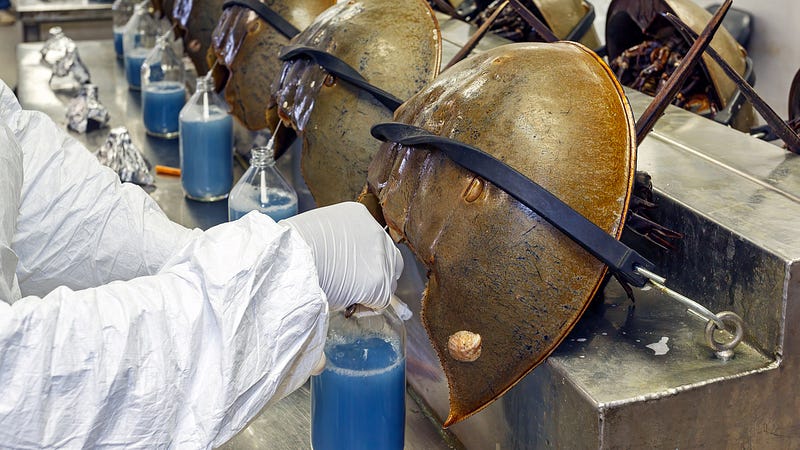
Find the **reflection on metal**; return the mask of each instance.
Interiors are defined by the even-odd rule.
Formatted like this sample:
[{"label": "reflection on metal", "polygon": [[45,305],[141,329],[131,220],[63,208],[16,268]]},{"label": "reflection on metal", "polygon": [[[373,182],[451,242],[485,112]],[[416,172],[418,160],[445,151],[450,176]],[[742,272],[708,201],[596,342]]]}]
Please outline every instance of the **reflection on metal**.
[{"label": "reflection on metal", "polygon": [[650,285],[670,297],[685,305],[691,311],[707,321],[712,322],[722,329],[727,328],[722,318],[716,315],[700,304],[679,293],[672,290],[665,286],[666,279],[641,267],[637,267],[637,272],[648,278]]}]

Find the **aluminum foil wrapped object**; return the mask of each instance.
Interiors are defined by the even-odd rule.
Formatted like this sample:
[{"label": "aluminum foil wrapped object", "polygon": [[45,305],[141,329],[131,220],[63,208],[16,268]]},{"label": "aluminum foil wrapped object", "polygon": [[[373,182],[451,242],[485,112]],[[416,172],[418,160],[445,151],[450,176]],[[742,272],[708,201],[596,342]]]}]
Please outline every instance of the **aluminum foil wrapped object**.
[{"label": "aluminum foil wrapped object", "polygon": [[74,42],[66,37],[67,41],[63,41],[63,47],[59,44],[58,48],[52,50],[45,59],[50,60],[63,50],[63,56],[54,60],[52,67],[52,73],[49,84],[53,91],[67,91],[74,92],[80,89],[82,85],[90,82],[90,77],[89,70],[80,59],[77,48]]},{"label": "aluminum foil wrapped object", "polygon": [[81,89],[78,95],[69,102],[67,109],[68,128],[79,133],[86,133],[107,126],[110,118],[108,110],[99,100],[98,91],[98,87],[93,84],[84,84]]},{"label": "aluminum foil wrapped object", "polygon": [[154,182],[154,178],[150,172],[150,165],[138,149],[132,142],[128,130],[124,127],[116,127],[111,130],[108,138],[104,144],[96,151],[95,155],[101,164],[108,166],[117,173],[122,182],[129,182],[141,185],[152,185]]},{"label": "aluminum foil wrapped object", "polygon": [[40,50],[42,57],[41,61],[45,65],[52,68],[58,60],[62,59],[66,52],[66,46],[67,42],[71,41],[63,32],[62,27],[51,27],[48,32],[48,37]]}]

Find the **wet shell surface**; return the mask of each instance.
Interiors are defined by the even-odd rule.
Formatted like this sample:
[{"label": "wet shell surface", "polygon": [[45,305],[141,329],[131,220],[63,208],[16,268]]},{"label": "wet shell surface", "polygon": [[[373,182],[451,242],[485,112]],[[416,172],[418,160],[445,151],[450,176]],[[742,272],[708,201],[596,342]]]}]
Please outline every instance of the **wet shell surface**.
[{"label": "wet shell surface", "polygon": [[172,16],[182,32],[185,51],[195,65],[198,75],[205,75],[209,69],[207,55],[211,42],[212,33],[222,12],[222,5],[225,0],[175,0]]},{"label": "wet shell surface", "polygon": [[[277,121],[277,115],[272,112],[272,122],[267,122],[271,85],[280,72],[282,64],[278,57],[281,48],[290,41],[249,9],[237,5],[224,10],[213,32],[211,41],[213,57],[220,64],[214,74],[215,81],[220,88],[225,87],[225,98],[231,108],[231,113],[250,130],[272,129]],[[334,4],[334,0],[264,0],[262,2],[298,29],[302,30],[308,26],[318,14]]]},{"label": "wet shell surface", "polygon": [[[392,112],[366,92],[327,74],[321,67],[306,60],[296,60],[284,63],[283,74],[273,93],[282,119],[296,130],[301,137],[303,147],[301,165],[304,178],[318,206],[356,199],[366,181],[367,168],[380,143],[369,134],[372,124],[391,120]],[[438,22],[425,0],[351,0],[339,3],[324,12],[302,33],[293,39],[291,44],[306,46],[331,53],[355,69],[370,83],[403,100],[408,98],[434,79],[439,70],[441,57],[441,37]]]},{"label": "wet shell surface", "polygon": [[[559,344],[582,315],[606,272],[605,266],[539,216],[488,181],[457,165],[439,151],[424,147],[409,147],[389,143],[382,145],[369,167],[368,190],[377,197],[385,220],[393,235],[404,239],[417,258],[429,268],[429,279],[422,303],[422,320],[446,375],[450,390],[450,413],[444,425],[449,426],[483,409],[541,363]],[[635,171],[634,119],[622,89],[604,62],[584,46],[565,42],[553,44],[524,43],[502,46],[461,61],[400,107],[394,119],[479,148],[505,162],[545,188],[613,236],[621,234]],[[481,356],[468,365],[451,356],[448,343],[454,330],[468,330],[482,337]]]}]

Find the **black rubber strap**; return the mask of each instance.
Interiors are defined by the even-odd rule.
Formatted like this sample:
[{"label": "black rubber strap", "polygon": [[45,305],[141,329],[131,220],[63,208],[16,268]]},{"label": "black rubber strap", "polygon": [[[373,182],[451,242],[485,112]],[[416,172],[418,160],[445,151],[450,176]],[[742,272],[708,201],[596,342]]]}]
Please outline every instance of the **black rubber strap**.
[{"label": "black rubber strap", "polygon": [[594,7],[588,0],[583,1],[588,5],[589,9],[587,12],[570,32],[565,38],[566,41],[574,41],[576,42],[583,38],[592,26],[596,15]]},{"label": "black rubber strap", "polygon": [[226,9],[235,6],[239,6],[247,8],[255,12],[258,16],[269,24],[286,38],[291,39],[298,34],[300,31],[267,6],[257,0],[226,0],[221,8]]},{"label": "black rubber strap", "polygon": [[368,92],[391,111],[395,111],[402,103],[400,99],[385,91],[371,84],[353,68],[345,62],[333,55],[327,52],[309,47],[299,46],[288,46],[283,48],[279,57],[283,61],[291,60],[300,57],[307,57],[311,59],[330,73],[343,80],[355,86]]},{"label": "black rubber strap", "polygon": [[535,212],[605,264],[625,281],[633,286],[643,287],[648,279],[636,272],[636,267],[652,270],[655,265],[607,233],[544,188],[501,161],[475,147],[444,137],[435,135],[421,128],[401,123],[383,123],[372,127],[371,132],[374,137],[385,142],[393,142],[403,145],[428,145],[443,152],[456,163],[493,183]]}]

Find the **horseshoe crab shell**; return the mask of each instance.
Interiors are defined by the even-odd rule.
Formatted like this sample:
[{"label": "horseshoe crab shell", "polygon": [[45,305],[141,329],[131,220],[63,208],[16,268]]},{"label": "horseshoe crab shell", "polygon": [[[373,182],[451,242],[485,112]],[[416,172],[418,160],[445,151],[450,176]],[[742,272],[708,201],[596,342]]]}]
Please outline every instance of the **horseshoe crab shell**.
[{"label": "horseshoe crab shell", "polygon": [[[283,63],[277,58],[281,48],[290,41],[248,8],[233,6],[223,11],[212,34],[211,44],[214,58],[218,60],[218,65],[213,74],[218,87],[224,87],[226,101],[231,107],[231,113],[236,117],[250,130],[259,130],[273,127],[277,121],[277,115],[267,112],[271,85],[280,72]],[[317,15],[335,3],[335,0],[264,0],[263,3],[301,31],[310,24]],[[268,121],[268,114],[273,118]]]},{"label": "horseshoe crab shell", "polygon": [[211,35],[222,12],[222,5],[225,0],[176,0],[172,12],[174,20],[182,33],[185,51],[195,65],[198,75],[205,75],[209,69],[207,55],[211,42]]},{"label": "horseshoe crab shell", "polygon": [[[565,39],[572,30],[589,10],[589,6],[582,0],[533,0],[533,4],[537,7],[543,18],[546,25],[552,30],[555,35],[561,39]],[[600,44],[599,39],[593,25],[586,34],[579,42],[593,49],[599,48]]]},{"label": "horseshoe crab shell", "polygon": [[[320,206],[357,198],[365,183],[368,165],[379,146],[369,133],[372,124],[391,120],[392,113],[370,94],[326,73],[321,67],[306,59],[285,62],[282,75],[272,93],[283,121],[290,124],[302,138],[303,148],[301,162],[302,173],[316,202]],[[438,22],[425,0],[350,0],[339,3],[325,11],[304,31],[292,40],[290,44],[305,46],[330,53],[354,68],[370,83],[401,99],[407,99],[435,78],[441,64],[441,36]]]},{"label": "horseshoe crab shell", "polygon": [[173,20],[172,14],[174,6],[174,0],[152,0],[151,3],[154,13],[158,14],[161,17],[166,17],[171,23]]},{"label": "horseshoe crab shell", "polygon": [[790,86],[789,99],[788,98],[789,117],[788,115],[790,121],[796,121],[800,115],[800,70],[798,70],[795,75]]},{"label": "horseshoe crab shell", "polygon": [[[662,33],[665,26],[672,30],[671,24],[659,16],[662,12],[670,12],[676,15],[694,31],[699,34],[712,17],[710,13],[690,0],[612,0],[608,7],[606,25],[606,41],[609,60],[613,60],[628,48],[643,41],[645,33],[650,34]],[[711,46],[741,75],[745,75],[747,52],[724,27],[720,27],[712,39]],[[721,67],[708,55],[704,54],[698,64],[709,79],[723,109],[727,106],[730,99],[737,88],[734,82],[727,77]],[[751,104],[745,103],[732,122],[733,127],[747,132],[757,123]]]},{"label": "horseshoe crab shell", "polygon": [[[450,412],[444,426],[449,426],[479,411],[508,390],[552,352],[579,319],[602,282],[607,267],[536,214],[492,184],[452,162],[438,150],[384,143],[369,167],[367,191],[377,197],[386,223],[394,237],[405,240],[418,259],[429,268],[429,278],[422,303],[422,321],[446,374],[450,390]],[[591,50],[575,42],[552,43],[522,43],[505,45],[466,59],[441,74],[434,82],[403,104],[395,115],[395,120],[480,148],[541,185],[617,239],[621,233],[635,172],[635,132],[632,112],[621,87],[606,64]],[[461,362],[448,353],[448,337],[462,330],[481,335],[481,355],[473,362]]]}]

